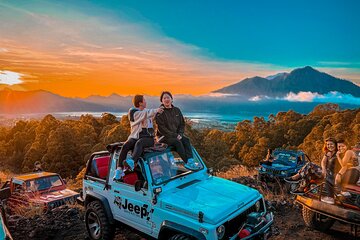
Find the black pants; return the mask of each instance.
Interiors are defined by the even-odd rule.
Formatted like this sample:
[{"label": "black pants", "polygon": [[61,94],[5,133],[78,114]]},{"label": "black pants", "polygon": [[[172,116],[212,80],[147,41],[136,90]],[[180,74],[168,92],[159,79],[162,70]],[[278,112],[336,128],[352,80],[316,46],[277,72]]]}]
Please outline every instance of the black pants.
[{"label": "black pants", "polygon": [[175,147],[176,152],[177,152],[186,164],[189,158],[193,158],[193,155],[191,147],[190,139],[187,137],[183,136],[181,139],[181,140],[176,139],[178,138],[164,138],[163,142],[171,146]]},{"label": "black pants", "polygon": [[143,137],[145,138],[135,139],[131,138],[125,142],[121,149],[119,159],[117,163],[117,167],[123,167],[123,162],[126,158],[127,154],[130,150],[134,150],[132,152],[132,157],[135,163],[136,163],[142,154],[145,147],[152,147],[154,144],[154,138],[152,137]]},{"label": "black pants", "polygon": [[333,198],[334,196],[335,188],[334,190],[335,186],[335,177],[333,172],[327,171],[325,181],[325,188],[327,192],[327,196]]}]

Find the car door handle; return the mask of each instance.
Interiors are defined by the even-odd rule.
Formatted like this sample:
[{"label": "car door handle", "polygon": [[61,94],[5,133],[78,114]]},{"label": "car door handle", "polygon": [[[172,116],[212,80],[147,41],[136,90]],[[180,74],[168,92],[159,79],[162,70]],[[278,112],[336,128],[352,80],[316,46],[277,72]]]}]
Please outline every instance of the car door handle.
[{"label": "car door handle", "polygon": [[114,193],[120,193],[120,191],[116,190],[114,190]]}]

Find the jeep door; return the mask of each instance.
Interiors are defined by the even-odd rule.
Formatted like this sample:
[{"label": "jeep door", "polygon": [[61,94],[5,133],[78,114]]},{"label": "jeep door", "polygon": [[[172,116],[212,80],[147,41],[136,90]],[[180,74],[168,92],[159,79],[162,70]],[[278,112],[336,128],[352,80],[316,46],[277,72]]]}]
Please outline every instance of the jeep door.
[{"label": "jeep door", "polygon": [[150,192],[146,189],[136,192],[134,184],[129,184],[122,182],[116,182],[111,180],[112,190],[111,188],[112,194],[114,198],[111,202],[111,206],[113,214],[116,219],[137,229],[140,229],[143,233],[151,234],[153,225],[151,218],[152,211],[151,196]]}]

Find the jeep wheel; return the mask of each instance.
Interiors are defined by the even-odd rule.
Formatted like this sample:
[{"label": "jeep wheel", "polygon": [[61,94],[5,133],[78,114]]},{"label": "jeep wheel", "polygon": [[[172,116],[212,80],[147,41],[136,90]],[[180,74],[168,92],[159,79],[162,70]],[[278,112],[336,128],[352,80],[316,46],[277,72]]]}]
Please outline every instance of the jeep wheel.
[{"label": "jeep wheel", "polygon": [[170,240],[192,240],[193,238],[187,235],[181,234],[177,234],[173,235],[173,236],[168,239]]},{"label": "jeep wheel", "polygon": [[103,208],[101,203],[98,201],[93,201],[87,205],[87,207],[85,215],[85,222],[87,231],[90,239],[95,240],[108,240],[113,239],[114,234],[115,230],[114,226],[110,223]]},{"label": "jeep wheel", "polygon": [[305,207],[303,207],[302,212],[303,218],[306,225],[311,228],[321,231],[325,231],[331,228],[335,221],[334,219],[327,217],[321,214],[315,212]]}]

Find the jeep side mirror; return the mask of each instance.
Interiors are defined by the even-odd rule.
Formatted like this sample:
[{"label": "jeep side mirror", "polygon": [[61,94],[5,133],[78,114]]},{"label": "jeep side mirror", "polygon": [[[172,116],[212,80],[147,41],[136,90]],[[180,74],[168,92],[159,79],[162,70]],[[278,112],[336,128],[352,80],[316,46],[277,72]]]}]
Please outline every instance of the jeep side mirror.
[{"label": "jeep side mirror", "polygon": [[66,186],[67,182],[64,178],[63,180],[63,181]]},{"label": "jeep side mirror", "polygon": [[135,191],[137,192],[141,190],[143,186],[143,181],[142,180],[138,180],[135,182],[135,186],[133,187],[135,187]]},{"label": "jeep side mirror", "polygon": [[214,176],[214,172],[213,168],[208,168],[207,171],[207,173],[213,176]]}]

